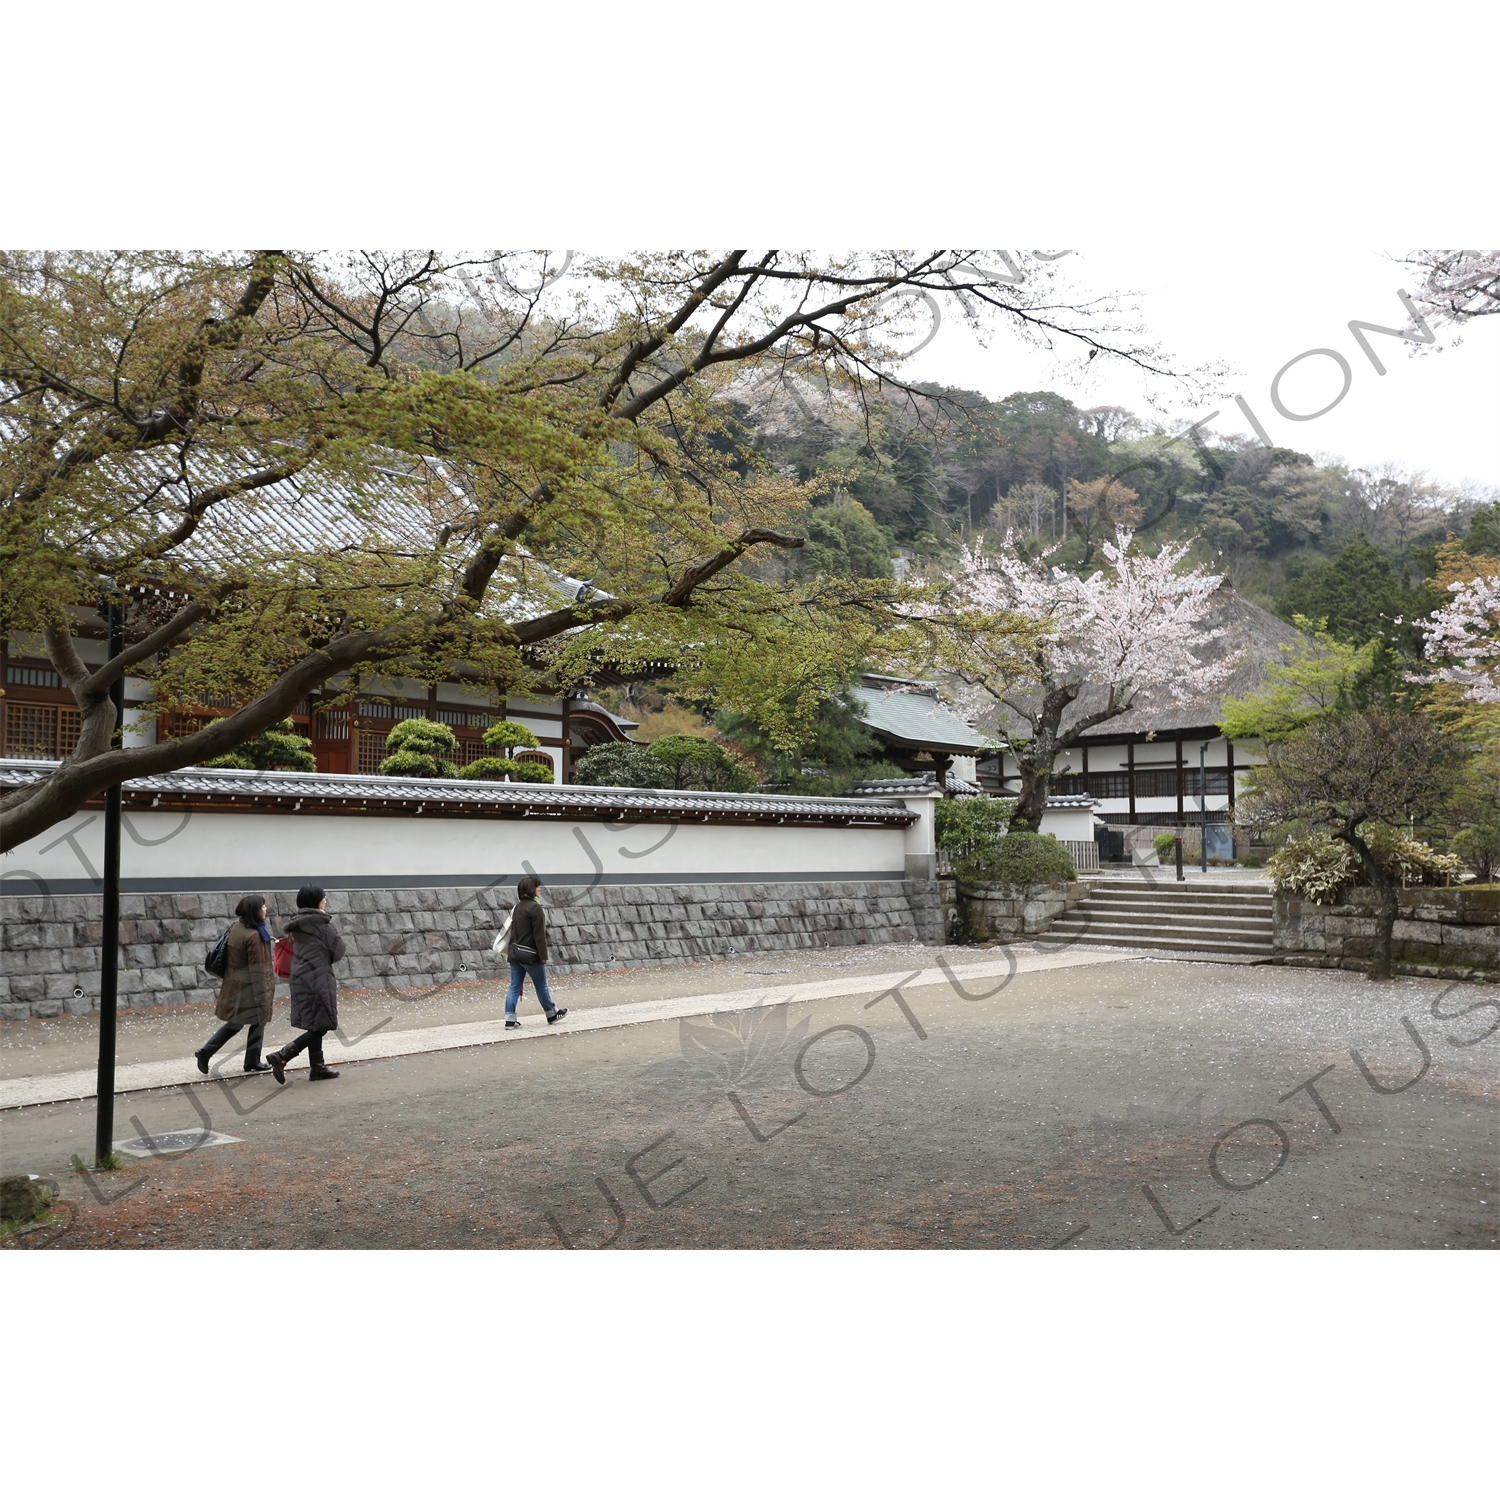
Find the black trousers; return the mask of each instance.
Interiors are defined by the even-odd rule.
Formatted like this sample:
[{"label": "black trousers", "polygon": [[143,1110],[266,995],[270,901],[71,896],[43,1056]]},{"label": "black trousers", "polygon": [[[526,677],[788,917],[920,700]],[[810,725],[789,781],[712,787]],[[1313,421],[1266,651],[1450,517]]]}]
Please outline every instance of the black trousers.
[{"label": "black trousers", "polygon": [[[249,1025],[245,1056],[245,1066],[249,1068],[261,1061],[262,1050],[265,1028],[264,1023],[253,1023]],[[218,1029],[199,1052],[205,1059],[211,1057],[244,1027],[243,1023],[226,1023]]]},{"label": "black trousers", "polygon": [[307,1031],[280,1050],[284,1060],[289,1061],[305,1049],[309,1052],[310,1065],[315,1068],[325,1067],[322,1045],[323,1038],[327,1033],[325,1029]]}]

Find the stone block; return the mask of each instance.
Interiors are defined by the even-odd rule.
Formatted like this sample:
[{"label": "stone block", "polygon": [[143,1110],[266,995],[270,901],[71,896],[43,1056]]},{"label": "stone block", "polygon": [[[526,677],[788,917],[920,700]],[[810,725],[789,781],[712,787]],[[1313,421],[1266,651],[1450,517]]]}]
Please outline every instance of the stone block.
[{"label": "stone block", "polygon": [[31,1004],[24,1002],[8,1002],[0,1004],[0,1020],[11,1021],[19,1021],[29,1019],[33,1013]]},{"label": "stone block", "polygon": [[1441,954],[1438,943],[1406,939],[1393,942],[1393,954],[1407,962],[1423,964],[1436,962]]},{"label": "stone block", "polygon": [[147,987],[142,973],[136,969],[122,969],[117,972],[117,993],[122,996],[133,995],[143,992]]},{"label": "stone block", "polygon": [[1427,921],[1403,920],[1398,918],[1393,927],[1393,940],[1412,942],[1425,945],[1434,945],[1441,941],[1441,929],[1439,923]]},{"label": "stone block", "polygon": [[1489,950],[1492,955],[1500,948],[1500,926],[1484,925],[1459,925],[1450,923],[1441,925],[1439,941],[1444,945],[1457,944],[1480,950]]},{"label": "stone block", "polygon": [[31,1015],[38,1018],[52,1018],[62,1015],[64,1011],[62,1000],[47,1000],[43,999],[32,1003],[30,1007]]},{"label": "stone block", "polygon": [[1445,943],[1440,948],[1442,961],[1446,964],[1463,964],[1478,969],[1496,967],[1496,955],[1494,949],[1464,946],[1458,943]]},{"label": "stone block", "polygon": [[8,925],[5,935],[6,942],[9,949],[16,950],[27,948],[36,948],[42,946],[43,925],[38,923],[18,923]]},{"label": "stone block", "polygon": [[81,989],[72,975],[57,975],[47,978],[44,999],[63,1001],[73,999],[74,989]]}]

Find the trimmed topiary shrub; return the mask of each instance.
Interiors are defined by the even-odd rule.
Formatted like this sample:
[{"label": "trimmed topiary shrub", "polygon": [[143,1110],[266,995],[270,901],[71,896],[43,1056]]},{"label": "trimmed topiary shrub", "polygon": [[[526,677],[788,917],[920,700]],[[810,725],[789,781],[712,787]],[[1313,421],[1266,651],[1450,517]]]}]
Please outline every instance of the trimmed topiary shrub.
[{"label": "trimmed topiary shrub", "polygon": [[944,798],[937,802],[935,810],[937,847],[958,857],[1002,840],[1005,835],[1016,804],[1014,799],[1003,799],[984,796]]},{"label": "trimmed topiary shrub", "polygon": [[729,792],[749,791],[756,783],[756,777],[749,765],[717,742],[689,734],[677,734],[663,737],[646,747],[651,757],[665,768],[666,786],[678,789]]},{"label": "trimmed topiary shrub", "polygon": [[543,783],[552,784],[554,779],[552,768],[537,761],[519,761],[511,758],[491,757],[482,757],[471,762],[458,772],[460,778],[501,782],[508,778],[511,782]]},{"label": "trimmed topiary shrub", "polygon": [[518,748],[540,748],[540,742],[534,732],[526,726],[510,721],[500,721],[485,731],[482,737],[484,744],[506,758],[510,758],[509,753]]},{"label": "trimmed topiary shrub", "polygon": [[1159,858],[1163,860],[1170,860],[1175,859],[1176,833],[1162,833],[1153,836],[1152,844]]},{"label": "trimmed topiary shrub", "polygon": [[399,722],[387,736],[386,748],[394,752],[380,763],[380,775],[426,778],[452,778],[458,776],[458,769],[452,758],[459,750],[457,738],[448,726],[430,720],[413,718]]},{"label": "trimmed topiary shrub", "polygon": [[953,873],[960,881],[968,885],[987,885],[1010,884],[1029,886],[1075,881],[1078,875],[1070,851],[1053,836],[1014,830],[997,842],[983,847],[954,861]]},{"label": "trimmed topiary shrub", "polygon": [[647,746],[634,743],[612,743],[592,747],[575,765],[574,779],[578,783],[587,785],[658,789],[673,785],[670,770],[662,761],[652,756]]},{"label": "trimmed topiary shrub", "polygon": [[268,728],[233,751],[205,762],[208,767],[223,768],[300,771],[310,772],[317,770],[315,758],[311,752],[311,741],[297,733],[293,720],[289,718]]}]

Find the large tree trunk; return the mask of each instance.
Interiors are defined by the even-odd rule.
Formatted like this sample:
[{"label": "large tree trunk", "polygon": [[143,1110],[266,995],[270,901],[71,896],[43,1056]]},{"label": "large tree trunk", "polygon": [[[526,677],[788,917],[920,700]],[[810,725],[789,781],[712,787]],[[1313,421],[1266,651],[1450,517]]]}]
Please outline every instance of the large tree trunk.
[{"label": "large tree trunk", "polygon": [[1391,968],[1394,924],[1399,914],[1399,886],[1393,877],[1380,865],[1364,842],[1355,834],[1350,834],[1347,839],[1357,854],[1364,872],[1379,897],[1376,913],[1376,929],[1369,977],[1373,979],[1388,979],[1392,977]]},{"label": "large tree trunk", "polygon": [[1059,738],[1058,729],[1064,712],[1078,694],[1079,686],[1052,686],[1045,693],[1039,714],[1033,722],[1034,733],[1023,749],[1011,748],[1016,755],[1021,781],[1018,803],[1010,822],[1011,830],[1039,833],[1046,809],[1052,771],[1057,754],[1072,744],[1079,732],[1075,726],[1063,740]]},{"label": "large tree trunk", "polygon": [[1045,813],[1050,782],[1051,764],[1050,758],[1044,766],[1039,766],[1029,758],[1023,759],[1017,758],[1022,780],[1016,808],[1011,817],[1009,826],[1012,831],[1038,832]]}]

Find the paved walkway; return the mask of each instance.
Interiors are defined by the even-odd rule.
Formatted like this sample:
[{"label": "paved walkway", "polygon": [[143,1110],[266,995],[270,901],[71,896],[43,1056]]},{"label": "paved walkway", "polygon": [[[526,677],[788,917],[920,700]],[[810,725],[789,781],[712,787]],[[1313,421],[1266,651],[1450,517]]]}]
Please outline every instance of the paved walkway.
[{"label": "paved walkway", "polygon": [[[850,975],[779,986],[661,998],[622,1004],[570,1008],[567,1018],[550,1028],[539,1014],[524,1018],[520,1030],[505,1031],[503,1019],[491,1019],[392,1032],[381,1026],[338,1051],[337,1063],[364,1061],[640,1025],[658,1021],[884,992],[893,988],[965,983],[1019,974],[1120,962],[1126,955],[1118,950],[1087,950],[1056,955],[1010,954],[983,962],[954,964],[939,958],[938,965]],[[96,1070],[90,1069],[0,1080],[0,1110],[96,1097]],[[117,1095],[204,1081],[191,1057],[122,1065],[116,1071]],[[215,1064],[213,1075],[241,1079],[239,1050],[231,1043]],[[291,1064],[293,1070],[307,1068],[305,1054]],[[276,1087],[269,1074],[263,1075],[270,1087]]]}]

